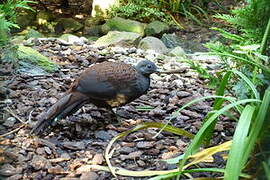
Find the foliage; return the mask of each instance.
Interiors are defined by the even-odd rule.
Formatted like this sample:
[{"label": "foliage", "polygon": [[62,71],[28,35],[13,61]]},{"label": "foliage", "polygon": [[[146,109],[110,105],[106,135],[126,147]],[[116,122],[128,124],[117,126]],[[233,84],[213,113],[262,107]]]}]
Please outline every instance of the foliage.
[{"label": "foliage", "polygon": [[199,24],[204,25],[195,15],[201,15],[207,19],[208,17],[206,11],[208,2],[211,2],[208,0],[201,0],[194,2],[190,0],[171,0],[167,1],[163,0],[147,0],[143,1],[137,0],[120,0],[120,6],[114,6],[110,9],[109,14],[112,17],[119,16],[124,18],[128,18],[144,22],[150,22],[154,20],[159,20],[167,23],[171,23],[173,19],[174,22],[179,21],[179,16],[182,15],[189,19],[193,20]]},{"label": "foliage", "polygon": [[270,7],[269,0],[249,0],[247,5],[245,7],[232,10],[232,14],[230,15],[224,14],[226,15],[216,15],[215,17],[222,19],[236,27],[242,32],[243,32],[245,37],[248,37],[252,39],[252,41],[256,42],[260,42],[263,36],[269,17],[270,11]]},{"label": "foliage", "polygon": [[109,16],[113,17],[118,16],[125,18],[128,18],[144,22],[150,22],[154,20],[158,20],[166,22],[169,18],[169,16],[164,13],[157,8],[159,6],[159,2],[157,0],[151,1],[153,0],[140,1],[142,0],[134,0],[131,2],[120,1],[121,5],[119,6],[113,6],[109,12]]},{"label": "foliage", "polygon": [[20,9],[25,9],[32,10],[32,8],[27,4],[31,3],[35,3],[33,1],[23,0],[7,0],[2,4],[0,4],[0,44],[3,44],[7,42],[8,38],[8,34],[11,28],[18,28],[20,27],[16,24],[17,10]]}]

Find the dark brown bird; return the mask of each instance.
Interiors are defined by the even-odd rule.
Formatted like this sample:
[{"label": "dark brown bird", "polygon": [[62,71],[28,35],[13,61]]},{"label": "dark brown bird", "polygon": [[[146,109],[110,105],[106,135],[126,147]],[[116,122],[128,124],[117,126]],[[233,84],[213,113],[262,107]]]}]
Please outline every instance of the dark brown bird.
[{"label": "dark brown bird", "polygon": [[150,75],[155,72],[157,72],[157,66],[152,62],[147,60],[143,60],[136,65],[135,67],[128,64],[117,62],[105,62],[93,65],[83,72],[80,77],[76,79],[64,96],[53,105],[45,114],[44,118],[40,119],[30,133],[39,134],[50,126],[56,123],[56,121],[69,115],[75,112],[86,103],[92,103],[98,107],[113,108],[129,103],[147,92],[150,84]]}]

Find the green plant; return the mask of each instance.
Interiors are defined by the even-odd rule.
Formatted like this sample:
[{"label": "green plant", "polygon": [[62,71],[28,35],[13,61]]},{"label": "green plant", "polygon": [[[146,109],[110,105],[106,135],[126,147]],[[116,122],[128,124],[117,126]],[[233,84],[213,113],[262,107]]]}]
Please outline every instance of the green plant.
[{"label": "green plant", "polygon": [[138,0],[134,0],[132,1],[120,1],[120,6],[112,6],[109,12],[109,16],[113,17],[118,16],[126,18],[130,18],[134,20],[137,20],[145,22],[150,22],[154,20],[158,20],[166,22],[171,18],[158,8],[159,4],[158,0],[153,1],[149,0],[143,1]]},{"label": "green plant", "polygon": [[108,14],[112,17],[118,16],[126,18],[130,18],[136,20],[146,22],[150,22],[154,20],[159,20],[168,23],[174,22],[182,28],[182,26],[178,23],[181,19],[180,16],[184,16],[187,18],[192,20],[201,25],[203,24],[198,16],[205,17],[203,18],[208,19],[208,13],[203,9],[207,9],[206,4],[211,1],[206,0],[196,1],[196,3],[190,0],[171,0],[167,1],[163,0],[147,0],[143,1],[137,0],[120,0],[120,6],[112,6]]},{"label": "green plant", "polygon": [[25,9],[32,10],[32,8],[27,4],[31,3],[35,3],[34,1],[22,0],[7,0],[2,4],[0,4],[0,44],[2,44],[2,45],[6,43],[8,39],[8,35],[11,28],[18,28],[20,27],[16,24],[17,10],[20,9]]}]

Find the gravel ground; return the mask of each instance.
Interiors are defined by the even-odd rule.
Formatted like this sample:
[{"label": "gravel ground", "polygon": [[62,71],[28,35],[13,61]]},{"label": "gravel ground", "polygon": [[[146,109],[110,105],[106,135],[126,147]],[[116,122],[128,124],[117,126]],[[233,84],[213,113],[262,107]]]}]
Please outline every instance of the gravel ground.
[{"label": "gravel ground", "polygon": [[[102,171],[93,171],[81,174],[76,173],[76,169],[87,164],[106,165],[103,155],[108,142],[116,135],[130,129],[143,122],[160,122],[165,123],[172,113],[191,100],[213,94],[212,90],[208,89],[204,81],[184,63],[177,62],[175,58],[131,48],[110,47],[97,49],[90,44],[86,44],[75,46],[67,46],[56,40],[50,39],[35,40],[33,48],[60,64],[60,70],[52,74],[37,76],[13,71],[13,64],[2,64],[1,74],[2,80],[6,80],[5,87],[0,92],[0,110],[1,114],[0,121],[0,134],[4,134],[16,129],[16,131],[0,139],[0,146],[1,160],[3,165],[0,171],[1,178],[12,179],[59,179],[66,180],[101,179],[113,179],[112,174]],[[104,61],[122,61],[133,64],[145,58],[152,60],[163,70],[169,70],[180,69],[181,73],[162,75],[153,74],[149,92],[133,102],[115,110],[119,121],[110,121],[111,113],[104,109],[99,109],[93,105],[87,104],[73,115],[60,121],[54,128],[38,137],[29,135],[31,128],[36,121],[68,88],[74,79],[86,68],[92,64]],[[165,132],[155,137],[159,130],[155,128],[151,128],[133,133],[119,140],[113,145],[114,151],[111,161],[112,165],[132,170],[163,170],[176,168],[176,166],[167,164],[160,160],[175,157],[185,151],[190,139]],[[196,104],[182,111],[179,116],[171,121],[171,125],[188,131],[195,134],[201,126],[202,119],[211,108],[212,101],[205,101]],[[230,139],[234,130],[234,123],[227,119],[221,119],[217,125],[212,144],[218,144]],[[224,161],[211,164],[199,164],[203,167],[223,167]],[[212,59],[199,61],[209,68],[217,63]],[[208,173],[191,174],[195,177],[211,177],[216,176]],[[135,178],[118,176],[118,179],[148,179],[146,178]],[[4,91],[8,91],[8,95],[4,97]],[[22,122],[28,122],[27,126]]]}]

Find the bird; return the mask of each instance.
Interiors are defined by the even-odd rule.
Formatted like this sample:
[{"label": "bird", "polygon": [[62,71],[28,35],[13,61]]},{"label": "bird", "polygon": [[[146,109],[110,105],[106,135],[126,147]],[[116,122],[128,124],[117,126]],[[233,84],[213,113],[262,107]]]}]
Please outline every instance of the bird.
[{"label": "bird", "polygon": [[97,106],[97,107],[110,109],[124,105],[131,102],[147,92],[150,85],[150,76],[152,73],[156,73],[160,71],[152,61],[148,60],[142,60],[135,66],[121,62],[115,62],[107,61],[95,64],[91,66],[81,73],[81,74],[71,85],[67,91],[55,104],[50,107],[32,129],[30,133],[38,135],[51,126],[55,125],[57,121],[66,117],[74,113],[84,105],[84,104],[91,103]]}]

